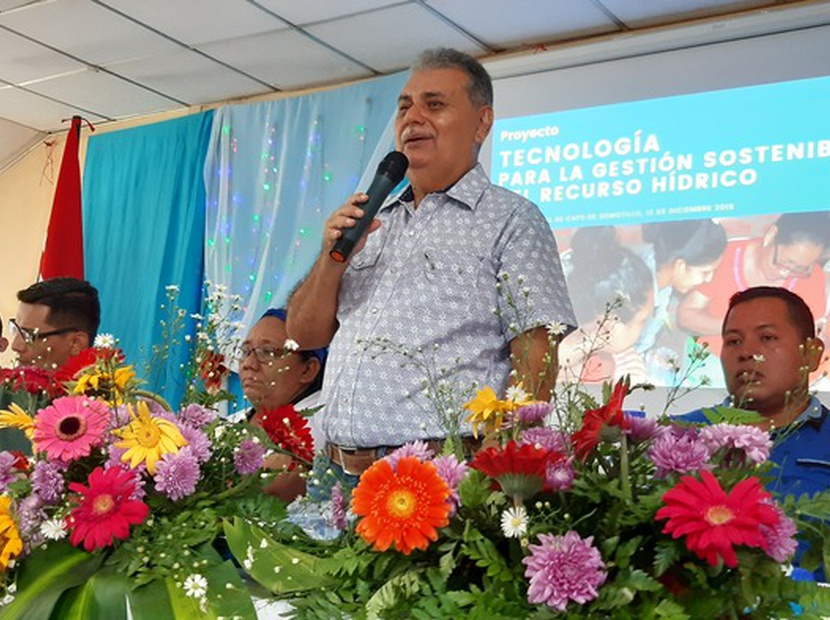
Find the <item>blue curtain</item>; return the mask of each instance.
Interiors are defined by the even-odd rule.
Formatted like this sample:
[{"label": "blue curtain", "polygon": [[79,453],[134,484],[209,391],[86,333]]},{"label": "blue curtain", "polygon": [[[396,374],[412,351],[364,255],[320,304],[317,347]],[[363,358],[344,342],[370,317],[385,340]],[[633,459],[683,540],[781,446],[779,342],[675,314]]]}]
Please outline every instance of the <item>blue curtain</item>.
[{"label": "blue curtain", "polygon": [[[90,137],[85,161],[83,185],[84,241],[87,279],[99,290],[102,308],[101,332],[113,334],[141,377],[148,381],[147,388],[158,392],[175,406],[181,398],[184,382],[180,365],[186,362],[189,348],[184,341],[185,331],[194,331],[190,315],[201,310],[204,269],[205,211],[204,164],[209,145],[213,111],[178,119]],[[183,310],[184,331],[178,332],[176,341],[165,343],[165,323],[170,326],[172,309],[166,288],[169,284],[178,287],[176,305]],[[171,348],[164,354],[154,354],[154,345],[167,344]]]}]

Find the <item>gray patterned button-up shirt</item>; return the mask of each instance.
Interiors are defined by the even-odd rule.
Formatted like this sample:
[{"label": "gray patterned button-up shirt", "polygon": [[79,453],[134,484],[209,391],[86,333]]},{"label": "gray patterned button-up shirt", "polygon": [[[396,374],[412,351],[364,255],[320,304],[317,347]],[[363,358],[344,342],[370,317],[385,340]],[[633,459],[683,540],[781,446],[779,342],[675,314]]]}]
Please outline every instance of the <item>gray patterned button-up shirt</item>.
[{"label": "gray patterned button-up shirt", "polygon": [[[453,392],[457,403],[471,397],[473,388],[489,385],[502,395],[511,369],[509,341],[526,330],[556,321],[572,327],[576,325],[556,245],[548,223],[534,204],[512,192],[491,183],[479,164],[447,191],[427,195],[415,210],[410,189],[383,207],[377,217],[383,225],[369,236],[365,247],[353,257],[342,279],[337,316],[340,325],[331,344],[323,388],[323,428],[327,441],[344,446],[367,447],[402,444],[413,440],[447,436],[447,430],[429,394]],[[456,407],[455,416],[465,415]]]}]

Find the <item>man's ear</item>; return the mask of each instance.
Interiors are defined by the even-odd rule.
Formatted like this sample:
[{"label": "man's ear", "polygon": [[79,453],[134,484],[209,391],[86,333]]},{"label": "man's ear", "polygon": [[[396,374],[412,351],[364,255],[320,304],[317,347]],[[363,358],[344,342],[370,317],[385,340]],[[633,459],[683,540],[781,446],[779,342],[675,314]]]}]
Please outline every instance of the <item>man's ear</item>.
[{"label": "man's ear", "polygon": [[479,119],[475,135],[476,142],[480,147],[487,137],[494,121],[494,112],[492,106],[488,105],[483,105],[479,111]]},{"label": "man's ear", "polygon": [[312,356],[307,360],[305,362],[303,371],[300,377],[300,382],[306,385],[311,384],[316,378],[319,373],[321,366],[320,362],[317,358]]},{"label": "man's ear", "polygon": [[817,370],[822,361],[824,350],[824,342],[819,338],[808,338],[805,342],[805,352],[804,352],[806,364],[810,372]]},{"label": "man's ear", "polygon": [[6,337],[2,336],[0,336],[0,353],[4,352],[7,349],[9,345],[9,341]]},{"label": "man's ear", "polygon": [[77,355],[91,346],[89,339],[89,335],[85,332],[79,331],[71,334],[70,345],[70,354],[73,356]]}]

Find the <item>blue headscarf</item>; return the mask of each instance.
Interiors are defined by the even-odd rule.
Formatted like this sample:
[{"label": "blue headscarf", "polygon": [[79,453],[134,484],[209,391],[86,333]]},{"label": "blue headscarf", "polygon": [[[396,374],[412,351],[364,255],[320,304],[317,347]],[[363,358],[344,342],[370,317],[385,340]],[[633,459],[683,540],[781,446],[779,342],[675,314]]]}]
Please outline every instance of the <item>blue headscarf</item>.
[{"label": "blue headscarf", "polygon": [[[301,353],[306,353],[316,358],[320,363],[322,368],[326,359],[328,350],[326,346],[321,348],[313,349],[301,350]],[[270,317],[276,317],[285,323],[287,320],[287,310],[284,308],[272,308],[265,311],[261,318]]]}]

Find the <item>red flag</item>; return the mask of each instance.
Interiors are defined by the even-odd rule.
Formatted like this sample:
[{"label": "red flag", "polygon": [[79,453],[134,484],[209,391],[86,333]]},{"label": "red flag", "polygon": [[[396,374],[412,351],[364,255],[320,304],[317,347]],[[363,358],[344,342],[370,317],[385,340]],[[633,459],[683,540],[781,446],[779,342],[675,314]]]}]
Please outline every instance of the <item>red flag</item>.
[{"label": "red flag", "polygon": [[68,132],[54,197],[40,269],[41,279],[48,279],[61,276],[69,276],[84,280],[83,242],[80,167],[78,158],[80,133],[82,118],[76,115],[72,119],[71,128]]}]

